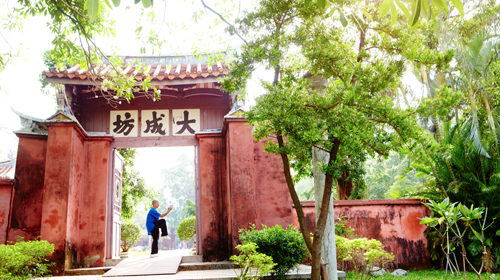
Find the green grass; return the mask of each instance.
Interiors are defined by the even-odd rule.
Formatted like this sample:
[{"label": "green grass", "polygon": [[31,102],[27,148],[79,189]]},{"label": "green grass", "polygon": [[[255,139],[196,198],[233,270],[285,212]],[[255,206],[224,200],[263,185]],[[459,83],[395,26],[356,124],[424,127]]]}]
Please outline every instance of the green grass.
[{"label": "green grass", "polygon": [[[461,276],[451,276],[451,274],[448,270],[448,276],[446,276],[446,272],[443,270],[426,270],[422,271],[409,271],[408,276],[394,276],[387,272],[384,276],[373,277],[370,279],[377,280],[390,280],[394,279],[403,280],[422,280],[426,279],[435,280],[459,280],[464,279],[463,272],[462,272]],[[500,280],[500,274],[489,274],[483,273],[481,276],[483,280]],[[479,280],[476,274],[472,272],[466,272],[466,280]],[[346,279],[356,279],[354,272],[347,272]]]},{"label": "green grass", "polygon": [[144,251],[129,251],[129,258],[139,257],[148,256],[151,254],[150,250],[146,250]]}]

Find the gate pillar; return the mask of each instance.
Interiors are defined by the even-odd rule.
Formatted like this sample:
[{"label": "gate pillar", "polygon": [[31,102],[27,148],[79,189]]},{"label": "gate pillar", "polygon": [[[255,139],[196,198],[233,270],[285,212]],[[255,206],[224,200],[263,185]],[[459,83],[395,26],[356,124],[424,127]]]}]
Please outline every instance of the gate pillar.
[{"label": "gate pillar", "polygon": [[29,134],[16,132],[19,140],[16,164],[15,179],[15,185],[12,194],[12,202],[11,211],[9,219],[9,227],[7,233],[7,240],[16,242],[19,236],[24,238],[25,241],[33,240],[40,235],[40,231],[43,200],[43,189],[45,172],[47,137],[46,135]]},{"label": "gate pillar", "polygon": [[234,248],[240,243],[239,236],[239,230],[248,228],[250,223],[255,224],[257,229],[261,229],[263,225],[270,226],[279,225],[286,227],[293,224],[292,202],[283,172],[283,165],[279,156],[267,153],[263,147],[269,139],[255,141],[252,134],[252,127],[245,118],[226,116],[224,126],[226,150],[227,175],[229,215],[229,233],[231,241],[230,248]]},{"label": "gate pillar", "polygon": [[[56,264],[53,268],[54,273],[57,275],[63,272],[66,256],[66,244],[69,240],[68,235],[68,225],[74,218],[73,211],[69,211],[70,204],[74,202],[76,194],[75,177],[71,175],[83,165],[77,161],[81,158],[73,155],[73,149],[77,149],[81,153],[83,149],[82,143],[73,127],[73,123],[55,123],[49,126],[47,144],[47,155],[45,167],[45,175],[43,191],[42,219],[40,233],[42,239],[54,244],[55,250],[51,258]],[[73,192],[69,191],[73,185]],[[72,194],[73,199],[69,199]],[[71,204],[71,208],[76,207]]]},{"label": "gate pillar", "polygon": [[[239,229],[244,228],[248,228],[250,223],[260,226],[257,222],[257,217],[255,185],[255,177],[260,175],[255,173],[254,166],[254,139],[252,133],[252,127],[245,118],[233,117],[226,117],[224,127],[226,146],[226,155],[230,210],[229,219],[229,228],[231,248],[235,248],[240,243],[239,238]],[[266,214],[272,216],[272,212]]]},{"label": "gate pillar", "polygon": [[228,193],[226,181],[226,163],[224,139],[221,132],[217,133],[197,133],[196,136],[199,141],[199,201],[199,211],[197,211],[197,232],[200,237],[197,246],[199,251],[203,256],[203,261],[227,260],[230,255],[230,246],[228,236],[228,213],[229,209],[228,198]]},{"label": "gate pillar", "polygon": [[97,137],[89,139],[75,122],[48,123],[47,153],[43,191],[43,204],[41,214],[41,225],[40,234],[42,239],[54,244],[55,250],[50,259],[57,264],[53,269],[54,274],[61,275],[65,269],[73,268],[73,266],[81,267],[102,266],[105,258],[107,185],[108,176],[109,144],[113,137]]}]

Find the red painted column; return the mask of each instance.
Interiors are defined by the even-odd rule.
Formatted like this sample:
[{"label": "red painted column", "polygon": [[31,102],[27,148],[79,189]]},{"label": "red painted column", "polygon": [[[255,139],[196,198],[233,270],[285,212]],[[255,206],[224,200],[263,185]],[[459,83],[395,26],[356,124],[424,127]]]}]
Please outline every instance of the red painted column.
[{"label": "red painted column", "polygon": [[22,236],[26,240],[33,240],[40,235],[43,199],[43,188],[44,184],[47,144],[47,135],[38,135],[17,133],[19,140],[16,164],[15,178],[16,184],[14,188],[10,217],[10,225],[8,231],[7,240],[12,241],[18,241],[18,236]]},{"label": "red painted column", "polygon": [[228,260],[229,256],[228,237],[227,226],[228,222],[227,201],[227,190],[225,176],[225,158],[224,139],[221,133],[202,133],[195,136],[199,139],[199,166],[200,188],[200,214],[197,218],[201,220],[199,224],[201,232],[196,234],[201,234],[201,243],[202,253],[204,261]]},{"label": "red painted column", "polygon": [[257,220],[257,214],[256,209],[257,205],[256,200],[254,182],[254,176],[259,176],[259,174],[255,174],[254,165],[254,142],[252,134],[252,127],[248,125],[246,119],[238,118],[226,118],[227,128],[226,133],[228,165],[228,186],[230,195],[229,202],[231,208],[231,212],[229,216],[231,225],[231,245],[233,249],[240,243],[238,230],[242,228],[248,228],[250,223],[256,224]]},{"label": "red painted column", "polygon": [[82,187],[79,203],[79,221],[78,226],[73,229],[79,233],[79,237],[77,241],[74,245],[78,253],[77,257],[73,256],[76,262],[79,267],[98,267],[103,266],[106,254],[106,241],[107,217],[106,207],[108,199],[108,188],[109,156],[110,142],[114,139],[111,137],[92,137],[85,140],[85,183]]},{"label": "red painted column", "polygon": [[[47,143],[47,156],[45,170],[45,176],[43,192],[44,202],[43,200],[42,215],[41,234],[42,238],[55,245],[55,250],[50,259],[57,264],[52,268],[54,275],[59,275],[63,273],[66,259],[66,245],[68,233],[68,208],[70,200],[70,192],[72,180],[72,171],[75,163],[72,156],[73,154],[74,143],[77,139],[76,131],[73,123],[54,123],[49,125],[49,129]],[[70,213],[69,217],[75,219],[75,215]],[[70,259],[71,254],[67,253]],[[68,262],[72,261],[68,258]]]}]

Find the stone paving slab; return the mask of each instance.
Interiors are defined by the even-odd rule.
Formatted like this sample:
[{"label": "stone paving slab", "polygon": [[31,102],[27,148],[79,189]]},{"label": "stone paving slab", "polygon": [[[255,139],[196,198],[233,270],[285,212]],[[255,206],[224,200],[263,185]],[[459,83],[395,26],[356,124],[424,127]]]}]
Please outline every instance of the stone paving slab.
[{"label": "stone paving slab", "polygon": [[229,269],[233,269],[235,265],[231,262],[225,261],[221,261],[223,262],[198,262],[186,263],[182,262],[179,267],[179,271],[188,271],[207,270],[214,270]]},{"label": "stone paving slab", "polygon": [[[186,271],[180,271],[176,274],[164,275],[153,275],[131,276],[109,277],[105,277],[96,275],[74,276],[65,276],[53,277],[49,279],[56,280],[112,280],[116,279],[125,280],[202,280],[206,279],[213,280],[237,280],[238,269],[223,269],[221,270]],[[299,265],[298,269],[286,275],[288,280],[310,279],[311,266]],[[338,279],[345,279],[345,272],[338,271]],[[264,279],[272,279],[269,277],[264,277]]]},{"label": "stone paving slab", "polygon": [[161,275],[176,274],[182,259],[182,256],[171,256],[159,255],[155,258],[151,258],[148,256],[136,258],[130,258],[125,260],[121,262],[115,267],[110,270],[103,275],[103,277],[130,276],[157,275]]}]

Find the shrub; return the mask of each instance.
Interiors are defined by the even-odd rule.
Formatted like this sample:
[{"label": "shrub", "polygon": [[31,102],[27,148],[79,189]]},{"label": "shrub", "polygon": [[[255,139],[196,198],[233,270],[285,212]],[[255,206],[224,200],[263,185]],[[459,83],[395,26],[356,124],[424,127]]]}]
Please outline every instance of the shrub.
[{"label": "shrub", "polygon": [[357,278],[361,279],[370,278],[369,269],[367,272],[367,268],[371,268],[377,266],[382,268],[394,260],[394,255],[385,251],[381,242],[375,239],[359,238],[355,238],[351,240],[341,236],[336,236],[337,258],[338,263],[344,261],[348,261],[352,262]]},{"label": "shrub", "polygon": [[271,272],[273,268],[276,264],[273,262],[272,257],[266,255],[261,253],[255,252],[258,247],[254,242],[248,242],[247,244],[235,246],[242,253],[238,256],[234,255],[229,258],[236,265],[240,266],[241,270],[237,278],[240,280],[253,279],[259,279],[263,276]]},{"label": "shrub", "polygon": [[195,243],[194,237],[196,236],[196,218],[193,216],[182,221],[179,225],[177,231],[178,236],[181,241],[185,242],[192,241]]},{"label": "shrub", "polygon": [[53,264],[47,261],[46,256],[54,252],[54,245],[44,240],[38,240],[25,242],[21,237],[20,241],[14,244],[5,245],[3,244],[0,245],[0,279],[32,279],[50,275],[49,269]]},{"label": "shrub", "polygon": [[335,229],[335,234],[339,236],[342,236],[347,238],[351,238],[354,234],[355,229],[349,226],[348,227],[349,221],[345,220],[341,220],[349,217],[344,215],[339,217],[338,218],[338,222],[334,223]]},{"label": "shrub", "polygon": [[121,226],[121,247],[123,251],[124,252],[128,252],[129,249],[140,239],[142,235],[142,231],[139,225],[129,220],[126,220]]},{"label": "shrub", "polygon": [[271,257],[276,264],[275,269],[275,274],[280,278],[285,278],[286,273],[308,257],[308,251],[302,236],[300,232],[291,226],[287,229],[283,229],[279,224],[273,227],[266,227],[264,224],[262,230],[256,230],[255,225],[251,225],[249,230],[240,229],[240,240],[245,244],[252,242],[258,245],[257,251]]}]

